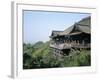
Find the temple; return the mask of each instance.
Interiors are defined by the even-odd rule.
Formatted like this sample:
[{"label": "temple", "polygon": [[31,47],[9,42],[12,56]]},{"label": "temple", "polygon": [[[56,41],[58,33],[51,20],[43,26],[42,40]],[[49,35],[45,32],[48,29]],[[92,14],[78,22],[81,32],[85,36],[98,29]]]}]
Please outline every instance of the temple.
[{"label": "temple", "polygon": [[[68,28],[63,31],[54,31],[56,30],[52,31],[52,33],[50,37],[50,48],[53,48],[51,49],[55,52],[53,53],[59,54],[57,53],[62,54],[63,54],[67,52],[69,50],[73,48],[82,49],[90,49],[91,39],[91,17],[90,16],[86,17],[82,19]],[[69,55],[68,53],[67,55]]]}]

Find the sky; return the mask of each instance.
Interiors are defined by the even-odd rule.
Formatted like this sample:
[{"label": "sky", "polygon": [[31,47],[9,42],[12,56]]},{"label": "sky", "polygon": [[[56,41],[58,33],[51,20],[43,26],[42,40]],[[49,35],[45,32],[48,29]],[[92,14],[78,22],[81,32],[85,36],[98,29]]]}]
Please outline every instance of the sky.
[{"label": "sky", "polygon": [[54,30],[62,31],[66,29],[75,23],[79,21],[83,18],[88,17],[86,16],[90,16],[90,14],[88,13],[77,13],[73,12],[75,13],[71,13],[65,12],[67,13],[63,12],[54,12],[38,11],[32,11],[24,10],[23,13],[23,32],[24,38],[23,36],[24,40],[23,38],[24,41],[22,42],[27,43],[33,43],[33,44],[39,41],[41,41],[45,42],[51,39],[49,37],[51,34],[53,29]]}]

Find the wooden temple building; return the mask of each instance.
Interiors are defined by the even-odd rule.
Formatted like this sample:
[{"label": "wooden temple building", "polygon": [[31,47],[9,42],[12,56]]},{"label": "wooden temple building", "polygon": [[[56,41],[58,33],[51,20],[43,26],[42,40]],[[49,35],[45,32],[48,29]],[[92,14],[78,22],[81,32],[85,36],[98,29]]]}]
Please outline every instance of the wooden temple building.
[{"label": "wooden temple building", "polygon": [[83,49],[90,49],[91,39],[91,17],[89,16],[87,17],[86,17],[82,19],[68,28],[63,31],[52,31],[52,33],[50,37],[51,38],[50,43],[50,47],[53,49],[54,53],[58,53],[62,54],[65,53],[72,48]]}]

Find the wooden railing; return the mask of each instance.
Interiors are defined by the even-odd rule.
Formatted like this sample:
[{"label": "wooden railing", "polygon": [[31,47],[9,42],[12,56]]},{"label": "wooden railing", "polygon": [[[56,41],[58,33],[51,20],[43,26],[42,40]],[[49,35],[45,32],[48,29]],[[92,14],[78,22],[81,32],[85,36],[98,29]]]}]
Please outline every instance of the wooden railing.
[{"label": "wooden railing", "polygon": [[64,43],[62,44],[50,44],[50,48],[51,47],[59,49],[63,49],[76,48],[90,48],[91,45],[89,44],[68,44]]}]

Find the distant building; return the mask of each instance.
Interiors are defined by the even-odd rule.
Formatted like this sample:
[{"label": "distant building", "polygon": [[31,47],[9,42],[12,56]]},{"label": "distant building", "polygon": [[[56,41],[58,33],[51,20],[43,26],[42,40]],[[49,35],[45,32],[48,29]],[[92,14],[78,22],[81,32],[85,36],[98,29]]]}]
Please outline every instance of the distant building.
[{"label": "distant building", "polygon": [[53,49],[54,53],[64,54],[65,53],[72,48],[83,49],[90,49],[91,39],[91,17],[90,16],[85,18],[84,18],[70,27],[63,31],[52,31],[52,33],[50,37],[51,38],[50,43],[50,47]]}]

